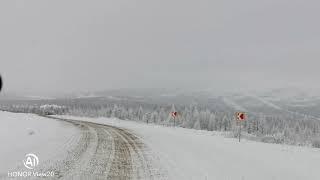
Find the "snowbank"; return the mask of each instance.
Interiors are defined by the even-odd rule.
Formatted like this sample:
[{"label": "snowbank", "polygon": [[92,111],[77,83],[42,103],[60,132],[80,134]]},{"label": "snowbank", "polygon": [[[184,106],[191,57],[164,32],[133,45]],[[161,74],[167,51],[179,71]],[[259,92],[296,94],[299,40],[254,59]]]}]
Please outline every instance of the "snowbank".
[{"label": "snowbank", "polygon": [[50,159],[57,153],[62,150],[61,148],[71,136],[75,135],[78,131],[77,129],[67,123],[63,123],[50,119],[38,116],[33,114],[15,113],[6,112],[0,111],[0,120],[1,124],[0,129],[0,142],[1,146],[0,151],[0,174],[7,174],[8,171],[11,171],[18,167],[23,166],[22,161],[27,153],[32,153],[36,154],[39,158],[40,163]]}]

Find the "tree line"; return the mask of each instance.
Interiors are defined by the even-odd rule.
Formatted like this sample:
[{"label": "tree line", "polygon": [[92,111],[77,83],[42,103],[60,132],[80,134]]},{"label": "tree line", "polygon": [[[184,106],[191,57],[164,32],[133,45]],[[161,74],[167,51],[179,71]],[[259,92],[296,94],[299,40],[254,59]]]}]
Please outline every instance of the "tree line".
[{"label": "tree line", "polygon": [[[93,117],[113,117],[125,120],[130,120],[148,123],[152,123],[167,126],[173,126],[173,119],[170,112],[178,111],[175,125],[180,127],[200,130],[217,131],[223,131],[227,132],[235,138],[238,134],[239,125],[235,118],[235,112],[229,110],[221,111],[223,110],[216,111],[204,106],[194,105],[164,105],[137,103],[108,103],[102,104],[71,102],[66,103],[54,104],[21,104],[1,105],[1,109],[13,112],[18,112],[33,113],[45,115],[69,115]],[[241,123],[244,137],[254,140],[272,143],[299,145],[311,145],[315,147],[320,147],[320,121],[306,116],[295,114],[268,115],[261,113],[250,113],[249,111],[247,120]]]}]

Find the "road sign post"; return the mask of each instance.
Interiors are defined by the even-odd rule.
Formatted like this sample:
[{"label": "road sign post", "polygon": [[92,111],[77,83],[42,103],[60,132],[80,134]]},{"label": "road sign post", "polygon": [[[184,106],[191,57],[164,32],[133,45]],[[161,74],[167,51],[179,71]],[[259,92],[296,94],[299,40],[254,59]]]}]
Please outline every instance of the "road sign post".
[{"label": "road sign post", "polygon": [[176,116],[177,118],[178,113],[176,112],[171,112],[171,116],[173,117],[174,125],[175,128],[175,123],[176,125],[175,120]]},{"label": "road sign post", "polygon": [[239,125],[239,133],[238,135],[239,139],[239,143],[241,140],[241,122],[244,121],[245,121],[246,117],[245,113],[243,112],[237,112],[236,115],[236,119]]},{"label": "road sign post", "polygon": [[239,138],[239,143],[241,140],[241,122],[239,122],[239,136],[238,134]]}]

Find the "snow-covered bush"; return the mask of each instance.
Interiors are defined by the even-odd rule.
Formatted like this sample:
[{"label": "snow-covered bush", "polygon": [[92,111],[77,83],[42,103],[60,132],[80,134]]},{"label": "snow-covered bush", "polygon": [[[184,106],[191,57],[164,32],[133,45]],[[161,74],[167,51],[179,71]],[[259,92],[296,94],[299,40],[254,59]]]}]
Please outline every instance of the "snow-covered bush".
[{"label": "snow-covered bush", "polygon": [[40,108],[40,114],[44,115],[48,115],[61,114],[65,111],[66,107],[62,106],[60,106],[53,104],[44,104],[46,105],[41,105]]},{"label": "snow-covered bush", "polygon": [[275,137],[271,136],[263,136],[265,137],[261,137],[261,142],[270,143],[277,143],[277,141]]},{"label": "snow-covered bush", "polygon": [[320,137],[316,138],[315,137],[312,141],[312,147],[316,148],[320,148]]}]

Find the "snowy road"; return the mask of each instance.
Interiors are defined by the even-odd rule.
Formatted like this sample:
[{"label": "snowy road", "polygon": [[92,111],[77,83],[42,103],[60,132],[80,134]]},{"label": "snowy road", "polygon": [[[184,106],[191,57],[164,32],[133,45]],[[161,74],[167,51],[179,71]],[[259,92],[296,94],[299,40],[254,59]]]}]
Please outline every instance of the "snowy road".
[{"label": "snowy road", "polygon": [[69,154],[66,159],[62,161],[55,166],[50,168],[57,172],[58,178],[65,179],[160,179],[160,173],[153,169],[152,164],[149,160],[147,147],[133,134],[124,129],[119,128],[112,126],[89,122],[72,120],[70,119],[64,119],[51,117],[51,118],[71,123],[81,129],[80,140]]},{"label": "snowy road", "polygon": [[160,164],[168,174],[168,179],[177,180],[274,180],[320,180],[319,170],[320,164],[320,150],[314,148],[264,143],[244,140],[239,143],[237,139],[224,137],[223,133],[180,128],[166,127],[158,125],[141,123],[127,120],[121,120],[114,118],[87,118],[64,116],[65,117],[106,124],[131,130],[138,134],[138,136],[143,138],[143,142],[160,158]]},{"label": "snowy road", "polygon": [[[46,149],[46,151],[58,151],[55,156],[51,156],[43,160],[43,156],[38,157],[42,160],[34,171],[43,172],[54,172],[55,174],[52,179],[119,179],[123,180],[130,179],[161,179],[162,175],[155,167],[154,169],[149,156],[153,156],[148,152],[148,148],[142,143],[140,139],[130,132],[124,129],[102,124],[51,117],[51,121],[57,121],[64,124],[70,124],[76,128],[76,133],[71,136],[66,137],[63,143],[50,150]],[[11,171],[25,171],[26,169],[22,165],[10,170]],[[7,179],[6,168],[3,173],[0,174],[0,179]],[[38,117],[42,119],[49,119],[45,117]],[[33,152],[37,150],[32,150]]]}]

